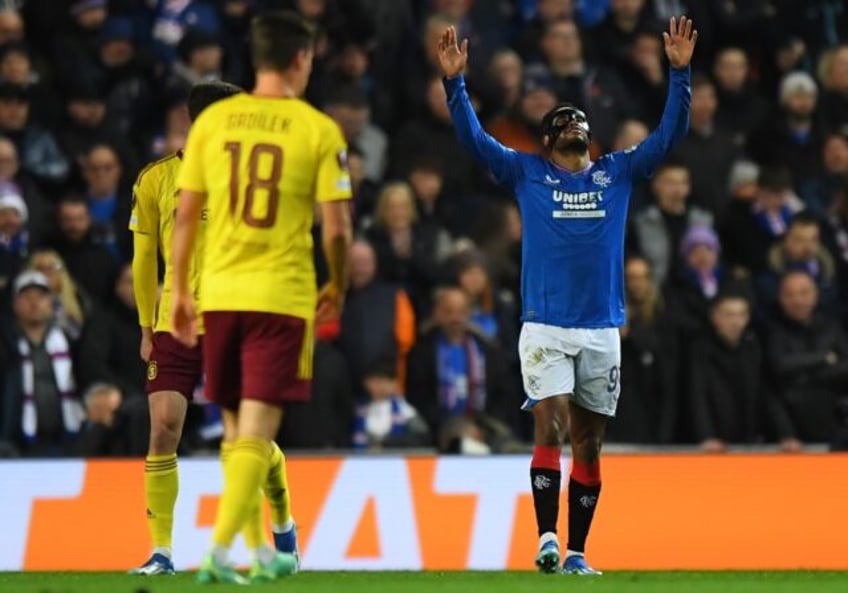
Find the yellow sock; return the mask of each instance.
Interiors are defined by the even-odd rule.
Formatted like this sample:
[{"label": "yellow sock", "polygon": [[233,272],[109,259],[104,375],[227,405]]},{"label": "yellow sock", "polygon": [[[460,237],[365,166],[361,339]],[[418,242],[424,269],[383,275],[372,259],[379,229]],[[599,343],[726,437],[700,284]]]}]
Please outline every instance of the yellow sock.
[{"label": "yellow sock", "polygon": [[145,460],[145,472],[144,476],[148,523],[154,550],[158,552],[170,554],[172,541],[173,514],[179,487],[177,460],[177,454],[157,456],[147,456]]},{"label": "yellow sock", "polygon": [[287,480],[287,474],[284,454],[276,443],[272,441],[271,446],[270,469],[263,487],[265,494],[269,501],[271,510],[271,521],[274,531],[280,532],[292,519],[290,491]]},{"label": "yellow sock", "polygon": [[230,548],[236,535],[242,528],[255,504],[257,492],[268,473],[271,454],[271,443],[267,440],[254,437],[239,437],[233,444],[224,467],[224,485],[212,537],[213,545],[225,548]]},{"label": "yellow sock", "polygon": [[[264,521],[261,490],[257,488],[256,495],[256,499],[242,528],[241,532],[248,550],[252,551],[256,550],[265,544],[270,544],[264,526]],[[225,467],[233,448],[233,443],[226,441],[221,443],[221,447],[220,451],[222,466]]]}]

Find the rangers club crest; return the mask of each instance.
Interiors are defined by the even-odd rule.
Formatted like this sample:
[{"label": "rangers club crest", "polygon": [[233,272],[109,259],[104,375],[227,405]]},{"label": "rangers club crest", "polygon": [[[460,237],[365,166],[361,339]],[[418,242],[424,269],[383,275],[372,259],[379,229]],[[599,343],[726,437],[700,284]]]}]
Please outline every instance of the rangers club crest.
[{"label": "rangers club crest", "polygon": [[593,183],[597,185],[602,188],[608,187],[612,183],[612,179],[604,170],[594,171],[591,178]]}]

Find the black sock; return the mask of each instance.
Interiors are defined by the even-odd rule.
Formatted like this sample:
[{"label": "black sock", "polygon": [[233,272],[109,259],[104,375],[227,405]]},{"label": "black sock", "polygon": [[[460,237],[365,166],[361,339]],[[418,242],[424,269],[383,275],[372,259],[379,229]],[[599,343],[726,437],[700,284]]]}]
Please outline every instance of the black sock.
[{"label": "black sock", "polygon": [[534,504],[539,536],[549,531],[556,534],[559,508],[559,500],[561,484],[561,471],[552,469],[531,467],[531,488],[533,495]]},{"label": "black sock", "polygon": [[589,532],[601,488],[600,484],[589,486],[576,481],[573,477],[569,480],[568,495],[569,510],[568,519],[568,543],[567,547],[568,551],[584,552],[586,539]]}]

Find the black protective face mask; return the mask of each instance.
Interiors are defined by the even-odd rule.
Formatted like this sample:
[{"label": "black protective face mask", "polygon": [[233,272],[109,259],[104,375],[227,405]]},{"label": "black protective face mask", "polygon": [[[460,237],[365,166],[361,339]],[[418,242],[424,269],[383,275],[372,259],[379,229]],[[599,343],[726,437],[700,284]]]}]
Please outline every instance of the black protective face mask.
[{"label": "black protective face mask", "polygon": [[591,132],[586,115],[583,111],[571,105],[561,105],[556,108],[547,114],[543,120],[542,125],[542,131],[543,135],[548,137],[548,148],[552,147],[561,133],[571,125],[576,125],[585,131],[589,139],[591,139]]}]

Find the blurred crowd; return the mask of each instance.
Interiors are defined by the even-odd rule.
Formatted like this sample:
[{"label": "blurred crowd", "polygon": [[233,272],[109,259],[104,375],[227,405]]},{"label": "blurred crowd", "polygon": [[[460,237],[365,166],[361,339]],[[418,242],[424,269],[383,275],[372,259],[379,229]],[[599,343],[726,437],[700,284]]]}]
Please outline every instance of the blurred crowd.
[{"label": "blurred crowd", "polygon": [[[842,450],[848,443],[848,5],[838,0],[0,0],[0,456],[143,455],[147,447],[146,368],[140,359],[128,223],[133,181],[144,164],[183,147],[189,124],[184,102],[191,85],[220,78],[250,89],[252,82],[246,36],[251,14],[273,8],[297,9],[319,27],[315,69],[306,98],[337,121],[348,140],[356,237],[351,256],[351,289],[341,321],[317,329],[313,400],[288,410],[280,439],[288,448],[377,450],[403,446],[466,454],[521,451],[532,438],[529,419],[517,409],[523,400],[517,352],[522,221],[514,200],[457,144],[435,58],[438,37],[449,24],[470,40],[469,88],[483,125],[496,139],[518,150],[539,152],[541,116],[562,100],[586,110],[593,129],[592,155],[635,146],[659,122],[669,78],[660,34],[673,14],[692,16],[700,35],[693,66],[691,131],[649,183],[633,188],[626,254],[627,325],[622,330],[622,396],[607,439],[634,444],[689,444],[714,453],[735,445],[771,444],[792,452],[814,442]],[[220,434],[217,412],[198,387],[182,448],[185,453],[213,447]],[[317,249],[319,280],[325,267]]]}]

